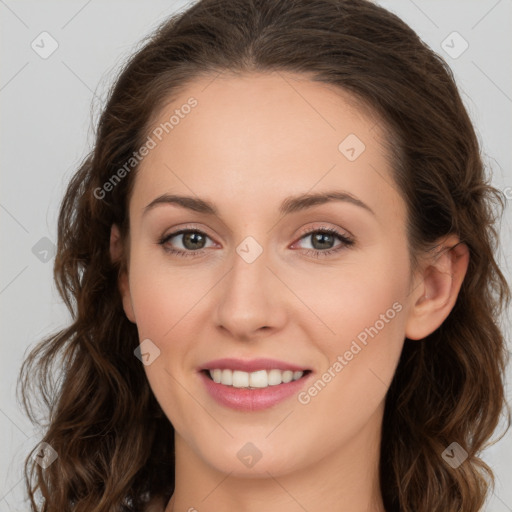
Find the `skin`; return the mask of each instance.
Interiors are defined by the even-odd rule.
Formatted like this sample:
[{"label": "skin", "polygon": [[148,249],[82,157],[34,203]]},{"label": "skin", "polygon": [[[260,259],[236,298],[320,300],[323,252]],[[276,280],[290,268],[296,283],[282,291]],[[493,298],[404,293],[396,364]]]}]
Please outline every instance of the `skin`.
[{"label": "skin", "polygon": [[[175,429],[176,463],[176,490],[165,511],[227,511],[384,511],[378,475],[382,418],[386,393],[396,369],[405,338],[420,339],[434,331],[451,312],[467,268],[469,254],[465,245],[420,259],[420,268],[411,270],[407,243],[405,203],[394,185],[387,155],[381,142],[386,133],[381,123],[338,89],[291,73],[210,76],[196,80],[156,115],[154,127],[167,120],[192,95],[199,103],[145,158],[138,169],[129,205],[130,231],[128,240],[121,240],[117,226],[112,226],[111,258],[128,258],[127,272],[121,275],[119,284],[127,317],[136,324],[141,341],[148,338],[160,349],[160,356],[144,368],[152,390]],[[402,308],[307,405],[294,396],[267,410],[241,413],[218,404],[208,394],[196,370],[207,362],[222,357],[249,359],[268,356],[312,369],[315,375],[305,389],[323,375],[366,327],[373,326],[397,302]],[[373,212],[346,201],[334,201],[282,216],[277,209],[286,197],[342,189],[366,204]],[[143,214],[145,206],[163,193],[188,195],[208,200],[218,207],[219,216],[195,212],[176,205],[162,203]],[[208,236],[198,245],[187,244],[180,234],[166,244],[192,253],[194,247],[203,247],[202,254],[190,257],[171,255],[157,240],[184,227],[200,230]],[[322,227],[334,228],[356,241],[347,247],[334,236],[323,250],[306,232]],[[355,161],[349,161],[337,147],[350,134],[355,134],[367,147]],[[235,250],[250,235],[264,251],[253,263],[247,263]],[[248,441],[255,445],[263,456],[253,467],[245,467],[236,454]],[[339,252],[318,258],[310,253],[341,247]],[[452,248],[459,240],[451,235],[439,243]]]}]

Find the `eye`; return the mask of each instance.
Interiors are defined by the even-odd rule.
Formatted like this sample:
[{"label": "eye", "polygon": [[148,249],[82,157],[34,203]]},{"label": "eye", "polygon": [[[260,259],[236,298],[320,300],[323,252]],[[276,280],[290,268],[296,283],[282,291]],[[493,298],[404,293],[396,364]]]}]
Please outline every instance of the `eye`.
[{"label": "eye", "polygon": [[[211,238],[205,233],[196,229],[185,228],[162,237],[158,242],[164,249],[167,252],[181,257],[198,256],[204,253],[207,240]],[[300,240],[304,240],[311,239],[313,249],[305,249],[305,254],[319,257],[324,257],[340,251],[351,246],[355,243],[354,239],[344,234],[333,228],[327,227],[322,227],[312,230],[310,230],[301,236]],[[337,238],[340,242],[338,245],[334,245]],[[181,243],[181,247],[176,248],[176,243]],[[176,241],[172,242],[174,238]]]},{"label": "eye", "polygon": [[[172,233],[161,238],[158,243],[163,246],[166,251],[172,254],[183,256],[196,256],[202,253],[205,246],[206,241],[210,237],[203,232],[195,229],[187,229],[185,228]],[[173,248],[176,244],[176,242],[170,243],[175,238],[181,242],[183,249],[178,248],[178,249]]]},{"label": "eye", "polygon": [[[300,238],[300,240],[311,240],[312,249],[306,249],[306,253],[318,257],[324,257],[340,251],[347,247],[351,246],[355,243],[354,239],[345,234],[344,234],[333,228],[327,227],[322,227],[309,231]],[[333,245],[335,242],[337,238],[340,242],[337,246]]]}]

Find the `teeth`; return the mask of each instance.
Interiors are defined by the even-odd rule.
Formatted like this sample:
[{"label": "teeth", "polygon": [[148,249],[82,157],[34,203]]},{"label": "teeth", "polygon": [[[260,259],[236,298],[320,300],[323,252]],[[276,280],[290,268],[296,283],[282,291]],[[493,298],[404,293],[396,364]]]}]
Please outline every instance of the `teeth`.
[{"label": "teeth", "polygon": [[282,375],[282,379],[283,383],[287,383],[292,381],[294,372],[292,371],[284,371]]},{"label": "teeth", "polygon": [[268,386],[268,378],[267,371],[263,370],[262,370],[248,374],[248,378],[250,387],[257,388],[264,388]]},{"label": "teeth", "polygon": [[233,387],[241,388],[242,387],[248,387],[249,385],[249,374],[245,372],[241,371],[233,371],[233,376],[232,383]]},{"label": "teeth", "polygon": [[[222,369],[221,380],[221,384],[226,385],[232,385],[233,383],[233,373],[232,371],[228,369],[224,369],[223,371]],[[211,372],[210,370],[210,374],[211,376]]]},{"label": "teeth", "polygon": [[226,369],[214,369],[209,371],[211,378],[217,383],[238,388],[264,388],[290,382],[300,379],[304,373],[303,371],[293,371],[289,370],[283,371],[278,369],[266,370],[261,370],[249,373],[242,371]]},{"label": "teeth", "polygon": [[273,369],[268,372],[268,385],[278,385],[282,383],[282,372],[278,369]]}]

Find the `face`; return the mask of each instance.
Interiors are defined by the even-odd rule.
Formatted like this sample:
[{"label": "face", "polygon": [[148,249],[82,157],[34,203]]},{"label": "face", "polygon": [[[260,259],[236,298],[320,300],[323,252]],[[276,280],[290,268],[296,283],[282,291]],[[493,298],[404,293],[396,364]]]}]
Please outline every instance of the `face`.
[{"label": "face", "polygon": [[[276,476],[303,469],[323,459],[354,453],[375,441],[380,432],[384,399],[397,365],[405,337],[411,287],[404,202],[393,185],[390,166],[382,141],[385,135],[380,123],[335,88],[294,75],[281,73],[210,77],[197,80],[155,116],[155,130],[179,109],[179,121],[152,147],[138,169],[129,206],[130,226],[128,275],[122,291],[125,311],[146,344],[148,364],[144,366],[152,390],[175,429],[177,446],[199,462],[213,469],[237,475],[271,474]],[[193,108],[182,108],[192,96],[197,102]],[[189,199],[176,202],[170,196],[185,196]]]}]

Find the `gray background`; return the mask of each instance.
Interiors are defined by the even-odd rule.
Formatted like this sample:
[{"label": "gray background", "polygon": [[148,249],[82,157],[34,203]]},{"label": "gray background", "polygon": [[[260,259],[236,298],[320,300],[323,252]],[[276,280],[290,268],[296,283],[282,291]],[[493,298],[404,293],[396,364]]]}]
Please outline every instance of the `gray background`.
[{"label": "gray background", "polygon": [[[52,281],[53,245],[56,241],[57,212],[66,184],[92,144],[92,128],[116,71],[120,65],[138,46],[141,40],[167,16],[184,7],[186,2],[160,1],[28,1],[0,0],[1,48],[0,84],[1,134],[0,242],[1,246],[0,284],[1,329],[0,452],[0,512],[25,510],[21,467],[23,458],[39,441],[41,434],[28,421],[16,400],[15,390],[18,373],[23,358],[37,341],[65,325],[69,318]],[[493,173],[493,184],[507,193],[508,205],[502,225],[502,248],[500,258],[508,279],[512,275],[506,263],[512,253],[511,230],[512,177],[510,148],[512,131],[512,30],[512,0],[400,0],[377,2],[399,15],[436,51],[450,64],[478,133],[485,159]],[[495,470],[497,486],[485,510],[493,512],[512,511],[512,432],[511,428],[507,435],[484,453],[484,460]],[[40,35],[45,30],[59,45],[53,54],[43,59],[31,46],[33,41],[41,47]],[[502,319],[510,334],[510,317]],[[41,51],[52,48],[47,38]],[[512,396],[509,383],[508,388],[509,403]],[[512,372],[509,366],[508,383]]]}]

